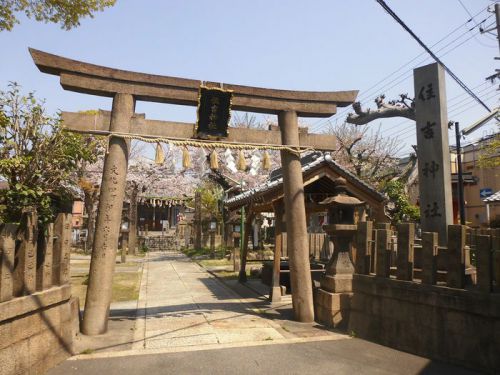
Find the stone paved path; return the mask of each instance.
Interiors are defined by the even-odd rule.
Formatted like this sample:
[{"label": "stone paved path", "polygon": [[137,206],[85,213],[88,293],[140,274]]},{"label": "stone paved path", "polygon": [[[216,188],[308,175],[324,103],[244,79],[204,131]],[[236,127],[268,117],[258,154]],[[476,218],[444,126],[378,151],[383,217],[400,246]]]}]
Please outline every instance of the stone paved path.
[{"label": "stone paved path", "polygon": [[[377,374],[470,374],[466,370],[432,361],[327,330],[316,324],[297,323],[287,319],[290,315],[290,300],[286,298],[280,305],[269,306],[268,302],[237,282],[229,283],[230,288],[180,253],[151,253],[145,261],[138,307],[133,339],[118,345],[112,345],[92,354],[75,356],[49,371],[48,375],[87,374],[198,374],[202,373],[233,374]],[[117,333],[109,332],[111,338]]]},{"label": "stone paved path", "polygon": [[[154,349],[195,345],[206,345],[279,340],[290,336],[287,328],[282,326],[279,321],[268,319],[261,309],[250,306],[248,298],[243,302],[240,296],[197,264],[191,261],[181,253],[151,253],[144,267],[139,300],[140,318],[136,322],[136,333],[134,339],[133,349]],[[322,335],[338,335],[332,332],[323,331]]]}]

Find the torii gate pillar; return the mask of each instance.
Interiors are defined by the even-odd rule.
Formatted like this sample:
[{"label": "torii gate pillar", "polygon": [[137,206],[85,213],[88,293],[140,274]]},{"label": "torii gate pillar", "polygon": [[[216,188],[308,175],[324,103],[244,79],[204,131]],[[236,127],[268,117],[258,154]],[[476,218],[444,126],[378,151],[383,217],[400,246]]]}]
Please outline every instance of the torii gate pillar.
[{"label": "torii gate pillar", "polygon": [[[299,155],[283,150],[281,154],[283,177],[285,211],[286,219],[287,237],[291,282],[293,308],[295,319],[301,322],[314,322],[314,311],[309,254],[304,197],[304,189],[302,171]],[[295,111],[285,111],[278,114],[278,121],[283,145],[295,146],[299,144],[298,117]]]},{"label": "torii gate pillar", "polygon": [[[109,141],[108,152],[105,157],[96,224],[96,231],[90,267],[89,285],[87,290],[82,330],[83,334],[90,335],[106,333],[112,292],[112,281],[122,217],[123,200],[125,193],[128,162],[128,144],[123,138],[113,137]],[[112,132],[128,133],[135,108],[135,100],[131,94],[123,94],[117,93],[114,97],[113,101],[110,127]]]}]

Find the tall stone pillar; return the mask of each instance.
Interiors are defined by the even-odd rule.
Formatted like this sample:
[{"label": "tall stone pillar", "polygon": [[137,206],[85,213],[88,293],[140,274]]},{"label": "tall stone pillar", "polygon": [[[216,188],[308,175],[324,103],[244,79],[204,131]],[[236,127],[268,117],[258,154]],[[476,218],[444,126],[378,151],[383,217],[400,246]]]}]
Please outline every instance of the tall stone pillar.
[{"label": "tall stone pillar", "polygon": [[[82,329],[83,333],[89,335],[98,335],[106,332],[112,291],[112,281],[120,231],[123,203],[125,192],[128,161],[128,144],[123,138],[113,137],[109,141],[109,150],[105,158],[96,225],[96,230],[91,262],[89,278]],[[113,101],[110,129],[111,132],[129,132],[135,105],[134,97],[129,94],[116,94]]]},{"label": "tall stone pillar", "polygon": [[[287,234],[287,243],[289,258],[292,295],[292,301],[295,319],[301,322],[314,322],[314,312],[311,275],[310,271],[309,254],[304,197],[304,190],[302,173],[299,155],[283,150],[281,155],[283,175],[284,197]],[[298,120],[296,112],[290,111],[278,113],[278,121],[283,145],[298,146],[299,142]]]},{"label": "tall stone pillar", "polygon": [[453,219],[450,151],[448,140],[448,125],[446,101],[445,80],[444,68],[436,63],[414,69],[415,107],[417,130],[417,147],[421,224],[422,231],[429,232],[438,232],[440,246],[446,246],[448,225],[453,224]]}]

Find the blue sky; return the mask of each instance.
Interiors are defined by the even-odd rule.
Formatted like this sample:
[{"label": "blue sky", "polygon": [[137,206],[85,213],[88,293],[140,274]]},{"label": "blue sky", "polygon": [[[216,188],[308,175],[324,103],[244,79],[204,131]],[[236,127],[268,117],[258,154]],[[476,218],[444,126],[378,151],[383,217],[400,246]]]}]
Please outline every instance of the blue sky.
[{"label": "blue sky", "polygon": [[[412,67],[431,63],[426,53],[414,60],[424,50],[373,0],[301,0],[204,1],[200,0],[146,0],[142,1],[118,0],[115,6],[97,14],[94,19],[85,19],[80,27],[70,31],[61,30],[58,25],[39,23],[25,19],[10,32],[1,32],[0,87],[5,90],[8,81],[17,81],[27,91],[35,90],[38,97],[44,98],[50,111],[62,110],[73,111],[96,108],[111,109],[111,99],[63,91],[57,77],[40,73],[34,65],[28,52],[29,47],[92,63],[135,71],[246,85],[286,89],[329,91],[359,89],[361,101],[371,106],[376,95],[384,92],[390,100],[400,93],[413,93]],[[485,10],[495,2],[487,0],[460,0],[471,14],[476,16],[473,21],[466,22],[471,18],[458,0],[421,0],[415,1],[387,0],[388,5],[430,46],[449,34],[447,38],[433,47],[453,71],[491,107],[498,106],[498,96],[493,85],[485,83],[484,77],[491,75],[498,66],[494,59],[499,53],[495,35],[479,33],[476,24],[485,19],[485,26],[494,23],[494,15]],[[452,81],[447,78],[447,96],[449,100],[449,118],[466,126],[486,113]],[[148,118],[192,122],[196,119],[195,108],[138,102],[137,112],[145,112]],[[401,154],[410,151],[410,145],[415,143],[414,124],[403,119],[383,121],[381,128],[384,136],[398,136],[405,147]],[[326,119],[302,119],[313,131],[322,132],[326,126]],[[491,124],[466,138],[471,141],[495,129]],[[347,111],[341,109],[330,121],[344,121]]]}]

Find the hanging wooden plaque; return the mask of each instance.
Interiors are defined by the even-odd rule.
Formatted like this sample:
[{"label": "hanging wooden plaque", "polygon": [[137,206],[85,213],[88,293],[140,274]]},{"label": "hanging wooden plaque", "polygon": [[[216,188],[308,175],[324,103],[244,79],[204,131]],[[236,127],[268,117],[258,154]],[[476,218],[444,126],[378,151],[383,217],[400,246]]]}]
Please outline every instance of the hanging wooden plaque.
[{"label": "hanging wooden plaque", "polygon": [[196,138],[207,139],[213,138],[218,139],[228,137],[228,129],[231,113],[231,107],[232,91],[218,88],[209,88],[205,86],[200,86],[198,108],[197,112],[198,118],[196,126],[195,135]]}]

